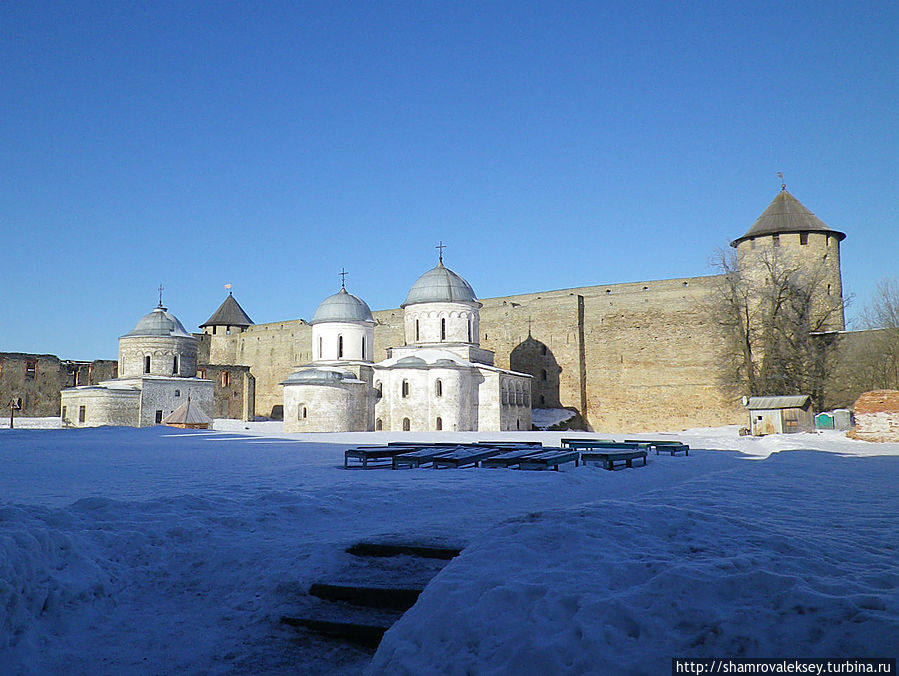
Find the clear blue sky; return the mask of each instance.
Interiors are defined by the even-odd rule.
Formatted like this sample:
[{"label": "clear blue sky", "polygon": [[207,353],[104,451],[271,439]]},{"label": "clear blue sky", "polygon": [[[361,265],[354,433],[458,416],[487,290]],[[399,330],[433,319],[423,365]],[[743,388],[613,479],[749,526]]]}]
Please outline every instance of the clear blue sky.
[{"label": "clear blue sky", "polygon": [[347,287],[377,309],[398,307],[416,276],[435,265],[437,240],[447,242],[446,263],[467,278],[481,297],[596,284],[710,274],[709,255],[747,230],[780,189],[776,171],[784,171],[789,190],[829,226],[848,233],[843,245],[844,286],[862,304],[880,277],[899,275],[899,5],[895,2],[410,2],[7,2],[0,4],[0,217],[3,283],[0,351],[48,352],[75,359],[116,358],[118,338],[157,303],[157,285],[165,285],[165,303],[191,331],[209,317],[233,283],[235,296],[256,323],[311,317],[320,300],[339,289],[339,270],[347,267]]}]

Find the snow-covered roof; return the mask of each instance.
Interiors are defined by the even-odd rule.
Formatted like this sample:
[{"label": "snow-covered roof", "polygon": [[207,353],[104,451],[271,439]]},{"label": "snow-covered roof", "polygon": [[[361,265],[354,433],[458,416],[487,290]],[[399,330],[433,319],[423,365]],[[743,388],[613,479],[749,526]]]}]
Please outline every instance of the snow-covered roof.
[{"label": "snow-covered roof", "polygon": [[776,396],[766,397],[762,396],[754,397],[750,397],[746,406],[749,410],[764,410],[794,408],[804,408],[809,399],[809,395],[788,395],[786,396]]}]

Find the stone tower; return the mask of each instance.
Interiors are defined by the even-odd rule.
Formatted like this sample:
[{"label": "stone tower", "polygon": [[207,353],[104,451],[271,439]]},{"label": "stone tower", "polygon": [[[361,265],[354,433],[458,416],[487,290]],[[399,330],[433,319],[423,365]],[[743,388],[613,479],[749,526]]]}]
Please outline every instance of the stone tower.
[{"label": "stone tower", "polygon": [[215,364],[235,364],[239,363],[237,356],[238,335],[255,325],[230,292],[218,309],[200,326],[208,344],[208,362]]},{"label": "stone tower", "polygon": [[[779,264],[803,269],[809,275],[817,276],[816,292],[821,302],[828,301],[831,306],[842,298],[842,288],[840,262],[840,243],[846,235],[827,226],[782,186],[781,191],[745,234],[730,244],[736,249],[738,269],[748,277],[756,288],[763,288],[768,281],[768,267],[775,261]],[[827,330],[844,330],[844,315],[841,309],[828,323]]]},{"label": "stone tower", "polygon": [[119,362],[118,371],[120,379],[140,377],[148,375],[157,376],[196,377],[198,343],[197,339],[186,331],[178,319],[160,304],[151,312],[140,319],[134,328],[119,338]]}]

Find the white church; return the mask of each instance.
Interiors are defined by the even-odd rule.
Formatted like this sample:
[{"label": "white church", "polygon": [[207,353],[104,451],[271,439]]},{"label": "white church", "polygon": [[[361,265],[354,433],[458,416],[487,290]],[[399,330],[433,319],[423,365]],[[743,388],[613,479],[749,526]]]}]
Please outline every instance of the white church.
[{"label": "white church", "polygon": [[471,285],[443,264],[442,255],[437,266],[423,274],[412,286],[402,307],[404,313],[405,345],[387,349],[387,359],[373,364],[374,321],[368,304],[343,288],[320,304],[311,320],[314,362],[302,366],[283,382],[284,432],[387,431],[490,431],[531,430],[530,375],[494,367],[494,353],[479,347],[479,304]]}]

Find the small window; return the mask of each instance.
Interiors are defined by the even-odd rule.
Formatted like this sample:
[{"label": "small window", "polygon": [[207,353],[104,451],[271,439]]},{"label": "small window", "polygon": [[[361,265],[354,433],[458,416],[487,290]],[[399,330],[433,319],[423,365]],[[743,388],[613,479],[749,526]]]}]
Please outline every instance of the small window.
[{"label": "small window", "polygon": [[303,406],[302,404],[298,406],[298,419],[301,420],[307,419],[307,409],[304,404]]},{"label": "small window", "polygon": [[158,424],[162,423],[163,415],[163,411],[161,410],[156,410],[155,415],[155,420],[156,424]]},{"label": "small window", "polygon": [[323,358],[323,338],[319,336],[318,345],[318,358],[321,359]]},{"label": "small window", "polygon": [[382,431],[383,429],[383,422],[381,418],[377,418],[379,419],[376,419],[376,424],[375,426],[377,431]]},{"label": "small window", "polygon": [[473,329],[472,331],[473,318],[470,318],[468,322],[468,342],[471,343],[472,341]]},{"label": "small window", "polygon": [[174,392],[174,396],[177,398],[181,396],[181,394],[179,389],[176,389]]},{"label": "small window", "polygon": [[207,376],[207,370],[204,368],[197,370],[197,377],[201,379],[205,379]]},{"label": "small window", "polygon": [[174,375],[178,375],[179,371],[179,359],[178,355],[175,355],[173,359],[173,363],[172,374]]},{"label": "small window", "polygon": [[779,247],[780,245],[780,239],[779,234],[776,234],[772,235],[773,246],[775,247]]},{"label": "small window", "polygon": [[363,335],[361,339],[361,356],[362,360],[365,360],[366,356],[366,347],[365,336]]},{"label": "small window", "polygon": [[547,356],[547,346],[544,344],[542,344],[541,347],[541,355],[545,356],[546,354]]},{"label": "small window", "polygon": [[831,295],[832,291],[832,287],[831,284],[828,284],[827,287],[827,295]]},{"label": "small window", "polygon": [[85,422],[86,418],[86,408],[84,405],[80,406],[79,407],[79,411],[78,418],[81,423]]},{"label": "small window", "polygon": [[212,326],[212,334],[215,335],[217,331],[216,330],[217,327],[216,326]]},{"label": "small window", "polygon": [[435,423],[436,430],[441,431],[443,428],[442,418],[437,416],[436,421],[436,425]]},{"label": "small window", "polygon": [[808,232],[801,232],[799,236],[800,238],[800,245],[808,245]]},{"label": "small window", "polygon": [[343,346],[343,336],[339,334],[338,339],[338,352],[337,356],[339,360],[343,358],[344,351]]},{"label": "small window", "polygon": [[220,383],[221,381],[221,387],[226,388],[230,386],[230,372],[224,371],[221,374]]},{"label": "small window", "polygon": [[32,359],[27,359],[25,363],[25,380],[35,380],[36,376],[37,366],[37,361]]},{"label": "small window", "polygon": [[411,426],[410,423],[410,419],[408,418],[404,418],[402,423],[402,427],[403,431],[410,431]]},{"label": "small window", "polygon": [[441,322],[440,337],[441,341],[445,340],[446,338],[446,320],[445,318],[441,318]]},{"label": "small window", "polygon": [[420,328],[419,321],[417,318],[415,321],[415,340],[417,343],[420,339]]},{"label": "small window", "polygon": [[374,388],[376,393],[376,399],[381,399],[383,395],[383,386],[381,382],[377,381],[375,384]]},{"label": "small window", "polygon": [[548,377],[548,374],[546,369],[541,369],[541,381],[547,381]]},{"label": "small window", "polygon": [[401,388],[401,394],[403,398],[407,398],[410,394],[411,389],[408,380],[403,380]]},{"label": "small window", "polygon": [[151,362],[150,361],[150,356],[145,356],[144,359],[144,373],[146,374],[150,373],[150,366]]},{"label": "small window", "polygon": [[539,407],[541,408],[545,408],[545,396],[541,394],[539,397]]},{"label": "small window", "polygon": [[442,381],[438,378],[435,382],[435,395],[438,397],[442,397],[443,393]]}]

